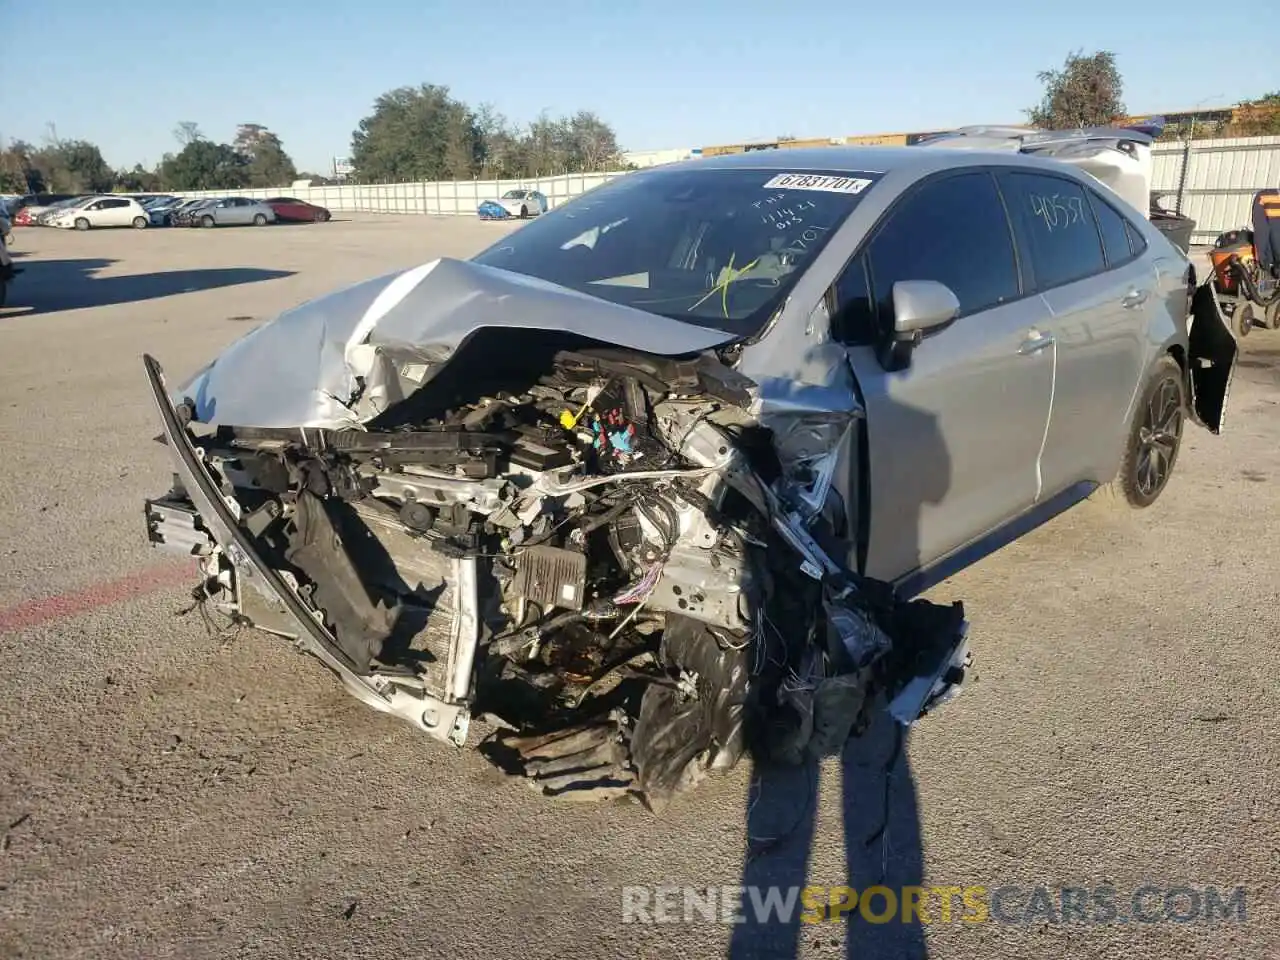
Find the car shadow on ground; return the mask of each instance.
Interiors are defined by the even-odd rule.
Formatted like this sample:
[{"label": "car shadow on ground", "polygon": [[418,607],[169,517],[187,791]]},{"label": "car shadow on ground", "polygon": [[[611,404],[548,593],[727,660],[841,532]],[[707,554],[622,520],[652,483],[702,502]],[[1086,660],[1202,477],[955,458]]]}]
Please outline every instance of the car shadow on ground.
[{"label": "car shadow on ground", "polygon": [[[817,760],[799,767],[756,759],[745,815],[747,840],[741,879],[743,921],[735,926],[727,952],[728,960],[798,957],[816,951],[837,952],[843,934],[845,957],[863,960],[917,960],[929,956],[922,923],[928,923],[929,897],[922,895],[908,908],[903,901],[923,885],[924,857],[916,788],[906,749],[910,728],[890,715],[882,695],[866,705],[866,728],[846,741],[839,757],[827,757],[825,763],[839,763],[845,876],[810,875],[810,855],[816,841],[821,779]],[[904,559],[918,567],[926,560],[925,511],[945,508],[945,498],[952,485],[952,458],[936,415],[892,399],[893,392],[881,383],[869,394],[861,384],[868,401],[866,442],[857,456],[894,457],[877,477],[893,491],[897,514],[891,525]],[[874,423],[892,424],[893,435],[912,437],[910,450],[887,449],[885,438],[875,434]],[[795,909],[771,912],[756,905],[772,894],[784,904],[789,896],[810,887],[807,898],[796,894]],[[897,636],[899,643],[923,642],[923,637]],[[853,552],[846,538],[841,548]]]},{"label": "car shadow on ground", "polygon": [[352,222],[352,218],[332,215],[328,221],[305,220],[278,220],[271,226],[276,227],[299,227],[327,223],[347,223]]},{"label": "car shadow on ground", "polygon": [[118,262],[107,258],[28,260],[9,290],[7,316],[55,313],[61,311],[141,301],[206,290],[282,278],[293,275],[294,271],[238,267],[196,269],[125,275],[97,276],[97,272]]}]

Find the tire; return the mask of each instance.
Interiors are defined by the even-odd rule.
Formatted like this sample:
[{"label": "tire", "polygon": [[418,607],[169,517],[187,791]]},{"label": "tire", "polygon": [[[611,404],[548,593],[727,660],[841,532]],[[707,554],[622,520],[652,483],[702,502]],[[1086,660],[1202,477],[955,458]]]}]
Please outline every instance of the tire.
[{"label": "tire", "polygon": [[2,308],[6,305],[7,299],[7,289],[8,281],[4,280],[0,280],[0,308]]},{"label": "tire", "polygon": [[90,229],[91,225],[89,221],[85,218],[77,218],[74,225],[76,230],[82,231],[86,231]]},{"label": "tire", "polygon": [[1253,305],[1242,297],[1233,312],[1232,323],[1235,332],[1238,338],[1242,338],[1246,336],[1252,331],[1255,321]]},{"label": "tire", "polygon": [[134,218],[131,225],[136,229],[145,229],[149,224],[147,218],[139,216]]},{"label": "tire", "polygon": [[528,210],[526,206],[522,206],[520,212],[520,219],[528,219]]},{"label": "tire", "polygon": [[213,217],[209,215],[204,215],[199,219],[200,226],[207,228],[211,228],[215,226],[215,222]]},{"label": "tire", "polygon": [[264,214],[259,213],[253,217],[253,225],[258,226],[265,226],[268,220]]},{"label": "tire", "polygon": [[328,222],[330,219],[330,212],[326,210],[318,211],[315,217],[315,222]]},{"label": "tire", "polygon": [[1139,396],[1125,444],[1120,467],[1116,477],[1104,490],[1106,495],[1135,509],[1143,509],[1152,505],[1164,490],[1176,464],[1186,420],[1187,405],[1186,390],[1182,369],[1171,356],[1166,355],[1157,362]]}]

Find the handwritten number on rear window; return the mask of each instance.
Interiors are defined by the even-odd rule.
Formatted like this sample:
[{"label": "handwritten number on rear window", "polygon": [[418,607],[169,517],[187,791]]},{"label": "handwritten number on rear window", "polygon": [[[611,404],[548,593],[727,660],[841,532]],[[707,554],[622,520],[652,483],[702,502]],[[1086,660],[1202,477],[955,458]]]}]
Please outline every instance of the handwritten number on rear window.
[{"label": "handwritten number on rear window", "polygon": [[1060,194],[1046,195],[1031,194],[1029,198],[1033,215],[1043,221],[1049,233],[1060,228],[1064,229],[1084,219],[1083,198],[1076,196],[1063,198]]}]

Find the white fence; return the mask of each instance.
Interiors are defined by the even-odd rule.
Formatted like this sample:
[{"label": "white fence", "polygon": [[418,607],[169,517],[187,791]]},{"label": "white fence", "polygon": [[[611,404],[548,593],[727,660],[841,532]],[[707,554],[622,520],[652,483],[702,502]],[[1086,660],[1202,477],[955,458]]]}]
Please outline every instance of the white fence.
[{"label": "white fence", "polygon": [[624,172],[603,172],[514,180],[451,181],[374,185],[351,185],[308,187],[280,187],[231,191],[176,191],[176,195],[195,197],[202,196],[225,196],[232,192],[238,196],[262,198],[289,196],[321,205],[335,211],[398,214],[458,215],[475,216],[480,202],[496,199],[510,189],[537,190],[544,194],[552,208],[614,178],[624,176]]},{"label": "white fence", "polygon": [[1280,189],[1280,136],[1246,138],[1197,140],[1190,143],[1159,143],[1154,148],[1153,190],[1165,192],[1169,208],[1180,205],[1180,212],[1196,221],[1192,239],[1194,243],[1210,243],[1223,231],[1250,226],[1251,202],[1257,190]]},{"label": "white fence", "polygon": [[[1258,190],[1280,188],[1280,136],[1156,144],[1154,151],[1153,190],[1167,195],[1170,204],[1197,222],[1192,242],[1209,243],[1221,232],[1249,224],[1251,199]],[[551,208],[608,181],[626,175],[621,172],[600,172],[518,180],[494,180],[256,189],[237,191],[237,195],[263,198],[286,195],[317,203],[335,211],[474,216],[479,203],[515,188],[534,189],[545,194]],[[185,196],[225,196],[227,191],[188,191]]]}]

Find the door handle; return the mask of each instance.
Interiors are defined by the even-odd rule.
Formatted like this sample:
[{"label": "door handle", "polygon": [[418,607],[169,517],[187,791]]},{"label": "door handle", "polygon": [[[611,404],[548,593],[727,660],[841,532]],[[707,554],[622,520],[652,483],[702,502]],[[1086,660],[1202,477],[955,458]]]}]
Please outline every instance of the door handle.
[{"label": "door handle", "polygon": [[1121,304],[1124,308],[1129,309],[1142,305],[1148,299],[1149,293],[1147,290],[1132,289],[1121,299]]},{"label": "door handle", "polygon": [[1035,354],[1051,345],[1055,343],[1055,338],[1049,334],[1044,334],[1033,331],[1033,335],[1021,343],[1019,349],[1019,354],[1024,356]]}]

